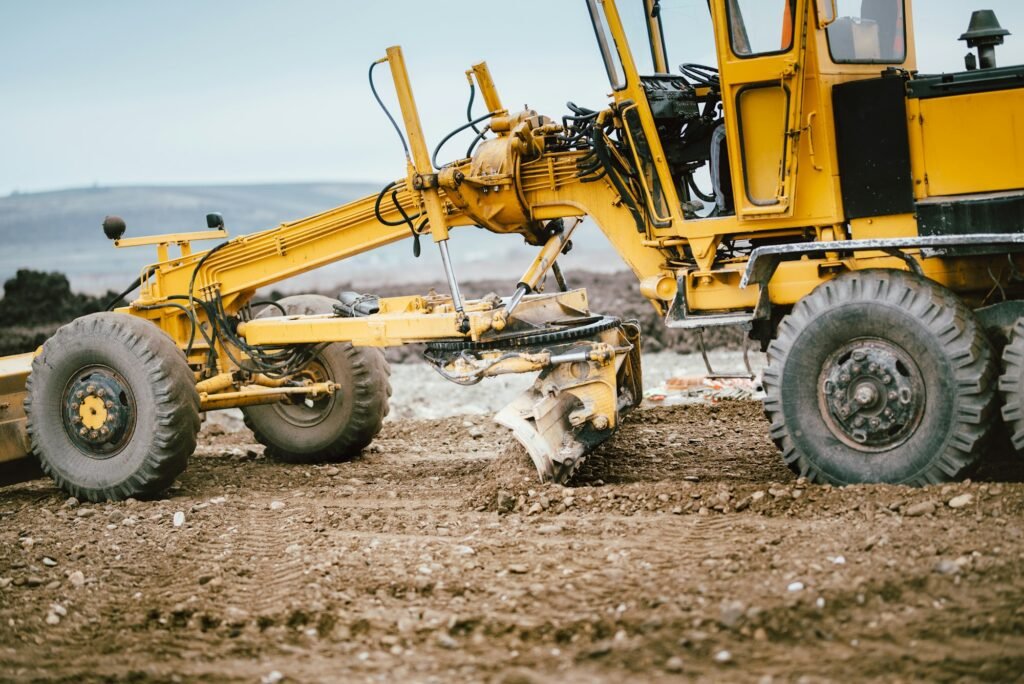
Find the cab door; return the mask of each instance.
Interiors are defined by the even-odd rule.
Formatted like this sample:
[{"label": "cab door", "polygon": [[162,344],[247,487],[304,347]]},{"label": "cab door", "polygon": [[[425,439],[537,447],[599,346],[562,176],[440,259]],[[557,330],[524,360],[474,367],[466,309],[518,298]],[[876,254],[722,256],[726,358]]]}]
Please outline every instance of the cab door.
[{"label": "cab door", "polygon": [[806,56],[806,22],[809,0],[712,0],[711,5],[714,19],[732,176],[737,214],[743,219],[788,216],[793,212]]}]

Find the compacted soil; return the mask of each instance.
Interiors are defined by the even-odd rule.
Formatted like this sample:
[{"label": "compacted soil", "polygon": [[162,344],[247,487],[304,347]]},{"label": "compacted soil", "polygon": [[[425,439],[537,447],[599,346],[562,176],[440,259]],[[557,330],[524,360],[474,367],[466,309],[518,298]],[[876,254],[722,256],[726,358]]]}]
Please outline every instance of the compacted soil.
[{"label": "compacted soil", "polygon": [[1024,459],[991,465],[970,483],[921,489],[890,486],[822,487],[799,482],[781,465],[756,402],[723,402],[717,405],[648,409],[632,413],[616,437],[591,458],[570,487],[539,486],[525,456],[484,417],[394,421],[358,460],[334,465],[286,465],[267,460],[248,432],[228,434],[209,426],[189,470],[165,499],[95,505],[68,500],[45,479],[0,488],[0,681],[429,681],[566,682],[601,681],[1014,681],[1024,668]]}]

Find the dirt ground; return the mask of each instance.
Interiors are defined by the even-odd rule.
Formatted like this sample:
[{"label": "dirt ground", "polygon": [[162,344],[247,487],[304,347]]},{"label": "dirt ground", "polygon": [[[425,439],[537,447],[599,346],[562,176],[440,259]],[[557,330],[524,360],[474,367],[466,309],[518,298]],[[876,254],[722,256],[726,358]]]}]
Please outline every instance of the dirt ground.
[{"label": "dirt ground", "polygon": [[87,506],[67,499],[44,480],[0,488],[0,679],[7,681],[370,681],[620,682],[625,681],[1014,681],[1024,672],[1024,461],[1014,461],[969,483],[918,490],[895,486],[819,487],[798,483],[780,463],[757,402],[635,411],[613,440],[594,455],[570,487],[538,486],[524,456],[483,416],[387,423],[379,440],[359,459],[338,465],[292,466],[269,462],[247,432],[229,434],[208,426],[190,469],[165,500]]}]

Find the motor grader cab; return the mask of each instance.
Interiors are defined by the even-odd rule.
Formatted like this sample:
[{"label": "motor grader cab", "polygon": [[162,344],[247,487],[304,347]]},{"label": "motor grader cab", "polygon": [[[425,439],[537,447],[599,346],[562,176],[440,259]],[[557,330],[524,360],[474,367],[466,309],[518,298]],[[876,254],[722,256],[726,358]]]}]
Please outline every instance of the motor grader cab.
[{"label": "motor grader cab", "polygon": [[[429,154],[401,49],[392,48],[370,67],[371,90],[381,104],[373,69],[386,64],[391,71],[404,127],[386,110],[406,150],[406,174],[375,196],[195,253],[194,240],[226,237],[222,219],[212,214],[208,232],[125,238],[123,222],[110,217],[103,228],[118,247],[156,246],[158,260],[137,280],[138,299],[119,311],[85,317],[62,329],[35,354],[0,361],[0,425],[5,459],[33,453],[64,488],[90,500],[150,494],[168,486],[193,453],[200,411],[239,407],[269,454],[290,462],[349,458],[374,439],[391,393],[381,347],[420,342],[432,367],[455,384],[470,384],[501,373],[539,372],[535,386],[496,417],[525,445],[543,479],[567,482],[589,452],[608,438],[641,396],[639,331],[636,326],[590,311],[585,291],[571,290],[557,265],[583,216],[593,220],[638,278],[641,291],[672,327],[695,329],[740,324],[769,351],[764,383],[771,434],[792,470],[815,481],[931,483],[959,478],[980,463],[1002,416],[1018,448],[1024,448],[1024,326],[1019,251],[1024,242],[1024,134],[1017,119],[1024,95],[1024,67],[997,67],[995,49],[1007,34],[990,12],[976,12],[963,39],[978,52],[960,73],[926,76],[916,70],[910,0],[584,0],[612,88],[612,102],[599,110],[575,106],[561,120],[505,109],[484,63],[466,72],[487,111],[461,125]],[[255,291],[323,265],[406,238],[432,241],[450,292],[385,299],[345,292],[337,299],[305,295],[254,307]],[[518,237],[537,247],[537,256],[504,296],[465,300],[455,270],[459,231],[471,226]],[[714,65],[690,62],[685,15],[706,12],[714,38]],[[445,142],[473,128],[475,139],[463,158],[439,161]],[[540,292],[549,273],[559,291]]]}]

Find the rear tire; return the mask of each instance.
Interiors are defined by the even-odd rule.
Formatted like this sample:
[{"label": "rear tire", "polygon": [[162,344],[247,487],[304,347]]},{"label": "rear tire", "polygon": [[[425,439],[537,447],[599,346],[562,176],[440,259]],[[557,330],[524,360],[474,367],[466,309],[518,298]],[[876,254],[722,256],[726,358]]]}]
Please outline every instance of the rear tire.
[{"label": "rear tire", "polygon": [[[253,432],[257,441],[265,446],[267,455],[278,460],[291,463],[335,462],[353,458],[369,445],[380,431],[388,409],[388,400],[391,394],[390,369],[381,350],[369,347],[355,347],[348,343],[332,343],[326,347],[310,365],[310,370],[323,380],[337,383],[342,387],[333,395],[314,402],[309,406],[301,400],[244,408],[245,423]],[[290,315],[315,315],[333,313],[337,300],[318,295],[301,295],[282,299],[277,303]],[[257,317],[280,315],[276,308],[271,307]]]},{"label": "rear tire", "polygon": [[167,489],[184,469],[195,448],[200,423],[198,397],[193,376],[180,349],[155,324],[130,315],[99,312],[79,319],[59,329],[43,346],[41,354],[35,358],[27,385],[25,405],[30,443],[43,468],[59,486],[77,498],[94,502],[156,495]]},{"label": "rear tire", "polygon": [[789,468],[812,481],[842,485],[871,482],[923,485],[959,479],[977,465],[994,427],[996,363],[989,340],[971,312],[955,295],[931,280],[903,271],[872,270],[848,273],[823,284],[798,303],[782,323],[768,351],[769,365],[764,374],[766,414],[771,422],[771,434]]},{"label": "rear tire", "polygon": [[1010,338],[1003,351],[1002,357],[1003,371],[999,381],[999,389],[1002,401],[1002,418],[1013,447],[1018,454],[1024,454],[1024,319],[1020,319],[1014,325]]}]

